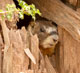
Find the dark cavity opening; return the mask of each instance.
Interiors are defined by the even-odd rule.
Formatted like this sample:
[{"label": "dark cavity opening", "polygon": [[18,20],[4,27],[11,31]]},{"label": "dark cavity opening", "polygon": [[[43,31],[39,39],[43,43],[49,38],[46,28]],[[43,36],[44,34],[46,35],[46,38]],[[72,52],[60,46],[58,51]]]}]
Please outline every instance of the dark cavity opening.
[{"label": "dark cavity opening", "polygon": [[[28,26],[30,21],[32,20],[31,16],[24,15],[24,19],[22,20],[23,19],[19,19],[19,22],[18,20],[17,25],[18,29],[22,29],[20,28],[24,26],[27,27]],[[16,8],[20,8],[20,6],[18,4],[17,0],[13,0],[16,6]]]}]

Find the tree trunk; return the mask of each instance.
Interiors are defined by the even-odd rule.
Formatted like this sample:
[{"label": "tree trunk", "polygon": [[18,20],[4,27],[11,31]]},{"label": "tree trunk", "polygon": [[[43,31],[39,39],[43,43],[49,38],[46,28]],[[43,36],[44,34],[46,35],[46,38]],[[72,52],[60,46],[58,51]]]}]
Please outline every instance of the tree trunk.
[{"label": "tree trunk", "polygon": [[[6,24],[4,24],[1,26],[1,24],[0,27],[2,27],[2,29],[0,28],[0,73],[3,73],[3,69],[2,68],[3,68],[3,53],[2,51],[4,47],[4,42],[3,43],[2,32],[6,31],[7,32],[6,29],[5,29],[6,27],[4,27],[4,26],[6,26]],[[12,4],[13,3],[13,0],[0,0],[0,9],[2,9],[5,10],[5,8],[7,4]],[[9,37],[8,38],[6,34],[8,34],[8,33],[6,33],[6,34],[4,32],[3,35],[5,34],[5,37],[3,36],[7,43],[7,40]],[[5,23],[5,21],[0,21],[0,24]],[[8,42],[9,44],[10,42]],[[1,20],[1,19],[0,19]],[[3,26],[3,27],[2,26]],[[3,30],[4,29],[4,30]],[[6,37],[6,38],[5,37]],[[10,56],[9,57],[10,57]]]},{"label": "tree trunk", "polygon": [[60,65],[60,73],[80,73],[80,57],[79,59],[80,53],[80,44],[79,46],[80,43],[78,42],[74,39],[73,38],[70,34],[60,27],[59,27],[58,31],[59,29],[60,43],[60,56],[59,54],[60,58],[60,61],[59,59]]}]

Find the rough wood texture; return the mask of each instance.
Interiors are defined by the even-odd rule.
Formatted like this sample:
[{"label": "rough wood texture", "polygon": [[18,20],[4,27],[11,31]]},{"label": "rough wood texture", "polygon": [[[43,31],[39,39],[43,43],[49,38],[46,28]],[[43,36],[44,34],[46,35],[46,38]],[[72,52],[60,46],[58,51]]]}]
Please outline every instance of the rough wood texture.
[{"label": "rough wood texture", "polygon": [[[11,49],[12,47],[10,47],[9,43],[11,43],[9,42],[8,31],[6,27],[6,23],[5,23],[5,20],[2,21],[0,18],[0,27],[2,27],[2,29],[0,28],[0,73],[2,73],[2,69],[4,73],[5,73],[5,70],[6,70],[6,73],[11,73],[11,71],[10,72],[8,72],[9,69],[8,68],[10,68],[11,69],[10,67],[12,66],[10,64],[11,64],[11,60],[10,60],[11,56],[10,55],[11,55],[11,50],[10,51],[8,51],[8,54],[4,52],[4,55],[6,55],[6,57],[4,57],[5,60],[7,58],[9,59],[9,61],[6,60],[5,62],[7,65],[4,67],[4,65],[2,61],[3,61],[3,53],[2,51],[4,46],[2,42],[3,42],[3,38],[1,36],[2,35],[1,33],[3,32],[3,37],[4,37],[4,40],[7,46],[9,46],[9,49]],[[5,10],[5,6],[6,6],[6,4],[13,3],[13,0],[0,0],[0,9],[2,9]],[[1,68],[5,68],[6,67],[6,69],[5,70]],[[5,48],[4,50],[6,50]],[[3,65],[2,67],[1,65]],[[8,66],[8,68],[6,66]],[[9,54],[10,53],[10,55]],[[0,16],[1,16],[1,15]],[[0,17],[1,18],[1,17]],[[2,31],[2,32],[1,31]],[[6,55],[7,54],[7,55]],[[6,62],[7,62],[7,63]],[[10,63],[9,62],[10,62]]]},{"label": "rough wood texture", "polygon": [[0,9],[4,9],[5,11],[5,8],[6,4],[10,4],[13,3],[13,0],[0,0]]},{"label": "rough wood texture", "polygon": [[40,0],[33,0],[35,1],[31,0],[26,0],[30,3],[34,3],[35,4],[37,8],[39,8],[42,14],[42,16],[48,19],[53,21],[59,25],[60,26],[64,28],[65,28],[65,30],[69,32],[73,37],[79,41],[80,41],[80,19],[79,14],[78,16],[76,12],[65,5],[59,0],[42,0],[44,1]]},{"label": "rough wood texture", "polygon": [[[28,68],[29,62],[29,58],[25,55],[24,50],[24,49],[28,48],[25,44],[25,41],[23,44],[23,41],[20,33],[21,31],[20,30],[16,31],[11,31],[10,34],[11,43],[13,44],[13,49],[14,47],[13,54],[14,54],[13,59],[13,73],[25,72]],[[27,42],[27,38],[26,38],[25,37],[24,35],[24,42],[26,39]],[[22,31],[24,34],[26,34],[26,36],[27,37],[27,35],[24,31]],[[27,43],[26,42],[26,44],[27,44]]]},{"label": "rough wood texture", "polygon": [[6,25],[5,20],[3,20],[0,18],[1,25],[3,34],[4,39],[4,43],[8,46],[10,46],[9,34],[9,30]]},{"label": "rough wood texture", "polygon": [[1,32],[0,35],[0,73],[3,73],[1,72],[2,70],[2,62],[3,64],[2,59],[2,51],[4,47],[3,38],[2,40]]},{"label": "rough wood texture", "polygon": [[[59,57],[60,61],[59,59],[59,64],[58,71],[60,71],[60,73],[80,73],[80,58],[79,60],[80,52],[79,54],[80,50],[80,44],[79,46],[80,42],[76,41],[68,32],[63,29],[64,28],[59,27],[58,32],[59,30],[60,42],[60,46],[59,55],[60,53]],[[79,13],[79,9],[78,8],[76,13]],[[72,2],[72,4],[73,4],[73,3]]]},{"label": "rough wood texture", "polygon": [[[36,60],[36,64],[34,66],[33,62],[31,65],[31,69],[35,69],[33,70],[38,71],[39,67],[39,41],[37,35],[35,35],[31,37],[31,51]],[[36,40],[36,41],[35,42],[35,40]]]},{"label": "rough wood texture", "polygon": [[77,5],[78,8],[80,8],[80,0],[78,0]]},{"label": "rough wood texture", "polygon": [[45,60],[46,68],[48,73],[57,73],[51,64],[50,61],[46,55]]},{"label": "rough wood texture", "polygon": [[80,73],[80,57],[79,59],[80,53],[79,54],[80,51],[80,44],[79,46],[80,43],[78,42],[74,39],[73,38],[68,32],[63,29],[59,27],[59,31],[60,41],[61,48],[60,46],[60,73]]},{"label": "rough wood texture", "polygon": [[13,54],[12,52],[13,52],[12,44],[10,47],[5,46],[4,51],[3,66],[3,71],[1,72],[6,73],[12,73],[13,72],[12,69],[12,60],[13,56],[12,58]]},{"label": "rough wood texture", "polygon": [[[64,55],[63,57],[64,53],[64,48],[63,50],[64,46],[63,37],[63,33],[64,29],[63,31],[60,27],[58,27],[59,39],[60,45],[60,47],[58,51],[59,52],[55,52],[59,54],[58,57],[59,63],[57,67],[58,71],[58,72],[63,73],[64,73]],[[63,69],[62,70],[62,68],[63,68]]]},{"label": "rough wood texture", "polygon": [[[39,43],[37,35],[36,35],[29,37],[27,33],[27,32],[24,27],[20,30],[12,30],[14,29],[10,30],[9,31],[9,36],[10,40],[9,38],[10,44],[10,45],[8,48],[5,44],[4,52],[3,67],[3,73],[24,73],[22,72],[26,73],[26,72],[28,73],[48,73],[49,71],[50,70],[51,72],[52,73],[53,73],[54,69],[51,64],[48,58],[48,57],[44,59],[45,58],[41,55],[43,54],[40,54],[39,45]],[[33,64],[31,60],[30,60],[28,56],[27,57],[24,51],[24,49],[26,49],[30,47],[31,49],[31,51],[33,55],[36,60],[36,64]],[[45,68],[45,61],[47,65],[46,66]],[[48,68],[48,71],[48,72],[47,72],[47,68]],[[28,42],[30,42],[31,39],[31,43]],[[50,67],[50,69],[49,69],[48,67]],[[30,37],[30,40],[29,39]]]},{"label": "rough wood texture", "polygon": [[71,5],[76,6],[77,6],[77,4],[78,0],[67,0]]},{"label": "rough wood texture", "polygon": [[[26,55],[25,56],[24,49],[29,48],[29,44],[28,43],[30,42],[26,43],[27,40],[28,42],[27,38],[28,40],[27,35],[27,33],[25,29],[24,28],[21,30],[9,30],[9,32],[8,36],[10,45],[7,46],[5,43],[4,53],[3,66],[3,73],[15,73],[26,72],[27,69],[28,71],[29,59]],[[23,38],[21,34],[25,35],[23,36]],[[8,29],[7,26],[6,29]]]}]

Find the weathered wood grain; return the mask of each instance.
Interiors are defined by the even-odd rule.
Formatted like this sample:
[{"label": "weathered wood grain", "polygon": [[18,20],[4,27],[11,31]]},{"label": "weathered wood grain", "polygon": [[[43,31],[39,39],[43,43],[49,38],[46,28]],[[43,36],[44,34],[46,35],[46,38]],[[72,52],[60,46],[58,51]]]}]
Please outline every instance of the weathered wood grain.
[{"label": "weathered wood grain", "polygon": [[12,54],[13,50],[12,45],[9,46],[11,47],[7,47],[5,44],[4,52],[3,65],[3,71],[1,72],[6,73],[12,73],[13,72],[12,68],[13,68],[12,64],[13,52]]},{"label": "weathered wood grain", "polygon": [[4,9],[5,11],[6,4],[12,4],[13,2],[13,0],[0,0],[0,9]]},{"label": "weathered wood grain", "polygon": [[1,32],[0,35],[0,73],[2,73],[2,67],[3,63],[2,65],[3,61],[2,63],[3,59],[2,61],[3,54],[2,56],[2,51],[4,47],[3,38],[2,40]]},{"label": "weathered wood grain", "polygon": [[9,30],[6,25],[5,20],[6,19],[2,20],[3,19],[0,20],[2,29],[4,40],[5,45],[10,46],[9,34]]},{"label": "weathered wood grain", "polygon": [[76,6],[77,6],[77,4],[78,0],[67,0],[67,3],[68,1],[71,5]]},{"label": "weathered wood grain", "polygon": [[26,73],[34,73],[34,71],[32,70],[27,70]]},{"label": "weathered wood grain", "polygon": [[59,59],[60,63],[60,73],[79,73],[80,71],[80,57],[79,59],[80,53],[79,54],[80,50],[80,44],[79,46],[80,43],[73,38],[68,32],[63,29],[59,27],[59,31],[60,29],[59,33],[61,46],[60,49],[60,61]]},{"label": "weathered wood grain", "polygon": [[78,0],[77,5],[78,8],[80,8],[80,0]]},{"label": "weathered wood grain", "polygon": [[33,0],[35,1],[31,0],[27,0],[27,2],[32,3],[34,3],[35,4],[37,8],[39,8],[42,14],[42,17],[44,17],[55,22],[56,23],[67,31],[77,40],[80,41],[80,16],[78,15],[77,15],[76,11],[73,10],[65,5],[59,0],[42,0],[44,1],[40,0]]},{"label": "weathered wood grain", "polygon": [[[8,30],[5,22],[5,20],[1,20],[1,15],[0,15],[0,25],[1,25],[0,27],[1,27],[0,30],[1,30],[0,33],[1,33],[1,31],[3,32],[4,41],[5,45],[9,46],[8,49],[10,50],[7,52],[4,51],[4,56],[6,55],[6,57],[4,57],[4,60],[3,60],[3,52],[1,52],[3,48],[1,48],[1,46],[2,44],[1,44],[3,40],[1,36],[2,34],[0,34],[0,73],[4,72],[3,73],[11,73],[12,71],[10,69],[13,68],[11,67],[12,64],[11,63],[12,60],[10,60],[11,58],[12,51],[11,51],[12,50],[12,47],[10,46],[10,41],[9,41]],[[0,9],[2,9],[5,10],[5,6],[6,6],[6,4],[13,3],[13,0],[0,0]],[[8,50],[5,47],[4,50]],[[4,64],[6,64],[5,66]],[[1,29],[1,28],[3,28]],[[2,41],[1,40],[2,39]],[[4,61],[2,62],[2,61]],[[1,66],[1,65],[3,65]],[[9,67],[7,68],[7,67]],[[6,60],[5,59],[6,59]],[[5,61],[4,60],[5,60]],[[9,61],[8,61],[9,60]],[[7,67],[6,66],[7,66]],[[10,71],[9,70],[10,70]],[[9,72],[8,72],[9,71]]]},{"label": "weathered wood grain", "polygon": [[59,53],[58,57],[59,63],[58,67],[57,65],[58,72],[62,73],[66,73],[64,71],[64,44],[63,40],[64,42],[63,38],[64,34],[63,36],[64,29],[63,29],[60,27],[58,27],[59,38],[60,46],[58,52],[55,53]]},{"label": "weathered wood grain", "polygon": [[57,73],[51,64],[49,59],[46,55],[45,59],[46,69],[48,73]]},{"label": "weathered wood grain", "polygon": [[[28,48],[28,46],[26,46],[25,44],[28,44],[24,42],[25,40],[29,39],[27,38],[27,35],[26,32],[24,32],[25,30],[23,31],[23,30],[20,31],[20,30],[15,31],[15,30],[11,30],[11,32],[10,32],[10,40],[12,44],[14,49],[13,51],[13,53],[14,54],[12,58],[13,59],[12,65],[13,65],[12,71],[13,70],[13,73],[25,72],[26,70],[28,70],[28,66],[29,66],[29,58],[26,55],[24,51],[24,49]],[[20,32],[23,32],[23,35],[25,35],[23,40],[22,40],[22,37],[21,35]],[[24,40],[24,41],[23,41]]]},{"label": "weathered wood grain", "polygon": [[[79,60],[80,52],[79,54],[80,50],[80,44],[79,46],[80,42],[76,41],[69,33],[60,27],[59,26],[58,32],[59,30],[60,44],[60,48],[59,53],[60,51],[59,55],[60,53],[59,58],[60,56],[59,60],[60,58],[59,62],[60,66],[59,64],[59,69],[60,73],[79,73],[80,71],[80,58]],[[76,14],[77,12],[79,16],[80,14],[79,15],[80,10],[78,7]],[[72,4],[73,4],[73,3],[72,2]]]},{"label": "weathered wood grain", "polygon": [[36,61],[36,64],[33,64],[31,61],[31,69],[35,70],[33,71],[38,71],[39,67],[39,41],[37,35],[33,35],[35,36],[31,36],[31,51]]}]

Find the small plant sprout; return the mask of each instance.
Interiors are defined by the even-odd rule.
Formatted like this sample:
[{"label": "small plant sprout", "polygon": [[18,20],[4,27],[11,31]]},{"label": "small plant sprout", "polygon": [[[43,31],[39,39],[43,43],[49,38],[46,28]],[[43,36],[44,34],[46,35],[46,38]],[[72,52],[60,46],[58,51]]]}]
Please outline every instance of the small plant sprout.
[{"label": "small plant sprout", "polygon": [[29,5],[25,2],[21,0],[18,0],[18,3],[21,8],[16,8],[15,4],[7,4],[6,6],[6,10],[5,11],[1,9],[0,8],[0,13],[2,17],[2,19],[7,18],[9,21],[12,20],[12,17],[14,13],[17,13],[19,16],[19,18],[24,19],[24,14],[27,15],[32,16],[32,17],[35,21],[36,17],[36,14],[41,15],[40,11],[39,10],[38,8],[37,10],[34,4],[30,5]]}]

